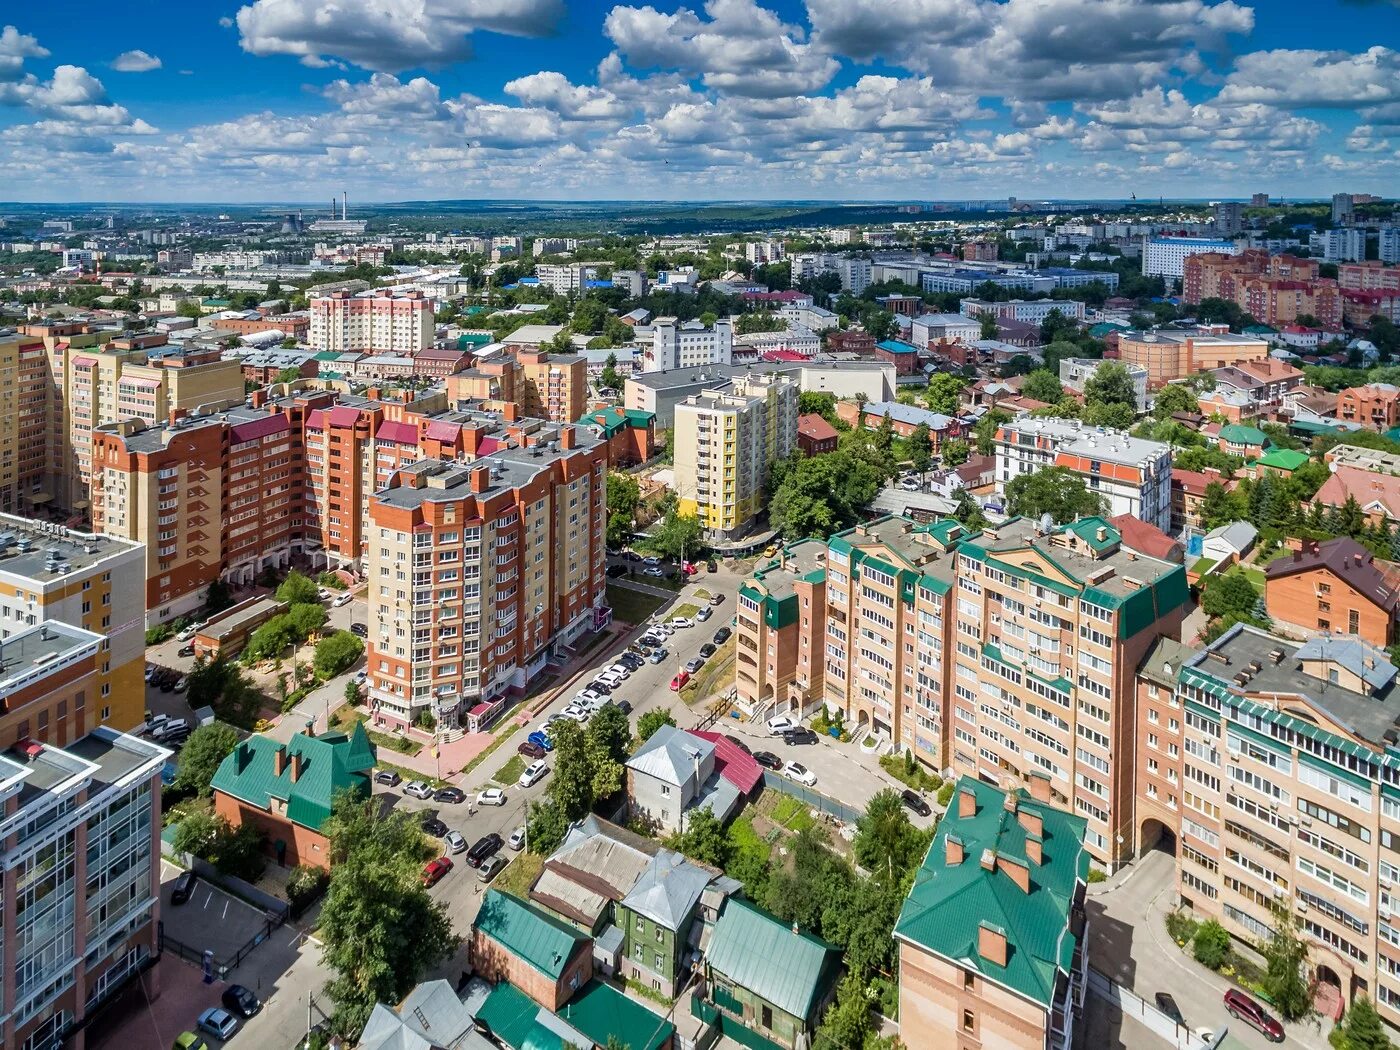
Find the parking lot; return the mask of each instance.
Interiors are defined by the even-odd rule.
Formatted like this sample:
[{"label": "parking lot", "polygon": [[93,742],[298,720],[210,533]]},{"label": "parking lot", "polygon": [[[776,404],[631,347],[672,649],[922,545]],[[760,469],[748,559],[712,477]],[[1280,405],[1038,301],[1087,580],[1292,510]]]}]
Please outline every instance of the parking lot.
[{"label": "parking lot", "polygon": [[240,948],[266,929],[268,916],[260,909],[226,892],[204,879],[199,879],[190,900],[182,905],[175,905],[170,898],[175,878],[184,870],[162,860],[161,917],[166,935],[197,951],[213,951],[216,959],[222,961],[231,959]]}]

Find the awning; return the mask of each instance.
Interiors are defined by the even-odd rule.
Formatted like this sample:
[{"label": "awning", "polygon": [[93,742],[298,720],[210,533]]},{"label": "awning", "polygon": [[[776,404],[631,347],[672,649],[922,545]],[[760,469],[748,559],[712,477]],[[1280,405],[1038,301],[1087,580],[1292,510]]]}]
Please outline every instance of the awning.
[{"label": "awning", "polygon": [[54,499],[51,494],[44,492],[40,492],[29,495],[29,501],[33,504],[45,504],[50,502]]},{"label": "awning", "polygon": [[83,499],[73,501],[72,509],[77,510],[86,510],[90,505],[90,501]]}]

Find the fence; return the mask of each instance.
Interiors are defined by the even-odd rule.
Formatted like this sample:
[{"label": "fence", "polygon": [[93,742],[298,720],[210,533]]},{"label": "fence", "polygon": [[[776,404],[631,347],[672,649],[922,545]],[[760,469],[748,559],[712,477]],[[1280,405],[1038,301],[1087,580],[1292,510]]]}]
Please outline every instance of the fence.
[{"label": "fence", "polygon": [[853,823],[864,814],[862,810],[851,807],[771,771],[765,771],[763,778],[764,787],[794,797],[820,812],[830,814],[847,823]]},{"label": "fence", "polygon": [[[219,979],[225,979],[228,973],[237,968],[256,948],[269,939],[273,931],[283,924],[284,919],[276,916],[270,916],[264,920],[262,927],[227,959],[214,958],[214,970]],[[158,923],[158,945],[161,952],[169,952],[188,962],[202,967],[204,960],[204,952],[189,946],[166,934],[163,921]]]},{"label": "fence", "polygon": [[1219,1043],[1225,1034],[1224,1028],[1214,1034],[1209,1042],[1205,1042],[1185,1025],[1176,1023],[1170,1016],[1129,989],[1091,967],[1088,970],[1088,991],[1103,999],[1123,1015],[1131,1017],[1180,1050],[1210,1050]]}]

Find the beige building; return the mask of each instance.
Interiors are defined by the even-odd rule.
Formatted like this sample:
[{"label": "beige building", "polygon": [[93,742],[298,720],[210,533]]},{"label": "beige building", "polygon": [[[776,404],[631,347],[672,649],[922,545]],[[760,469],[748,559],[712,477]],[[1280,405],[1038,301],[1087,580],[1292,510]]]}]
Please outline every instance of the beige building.
[{"label": "beige building", "polygon": [[710,536],[734,537],[746,530],[763,507],[763,493],[772,463],[790,454],[796,442],[798,385],[786,376],[750,374],[735,378],[728,389],[706,391],[687,398],[676,406],[671,439],[679,514],[695,515]]},{"label": "beige building", "polygon": [[369,699],[377,722],[403,727],[426,713],[448,729],[484,727],[550,663],[568,658],[563,648],[606,623],[604,576],[607,445],[591,433],[568,424],[521,432],[522,446],[497,452],[468,464],[423,460],[394,470],[387,486],[370,497],[367,530],[370,636],[368,640]]},{"label": "beige building", "polygon": [[750,713],[775,703],[788,710],[806,712],[823,699],[825,657],[822,641],[825,636],[827,544],[818,540],[806,540],[782,548],[775,560],[759,567],[740,589],[736,628],[736,678],[737,702]]},{"label": "beige building", "polygon": [[1153,389],[1199,372],[1267,359],[1270,345],[1261,338],[1231,333],[1224,324],[1187,329],[1160,328],[1144,331],[1124,331],[1118,335],[1119,359],[1125,364],[1147,369],[1149,388]]},{"label": "beige building", "polygon": [[105,535],[91,535],[0,513],[0,640],[45,623],[62,623],[99,636],[85,730],[101,724],[124,732],[144,721],[145,550],[141,545]]}]

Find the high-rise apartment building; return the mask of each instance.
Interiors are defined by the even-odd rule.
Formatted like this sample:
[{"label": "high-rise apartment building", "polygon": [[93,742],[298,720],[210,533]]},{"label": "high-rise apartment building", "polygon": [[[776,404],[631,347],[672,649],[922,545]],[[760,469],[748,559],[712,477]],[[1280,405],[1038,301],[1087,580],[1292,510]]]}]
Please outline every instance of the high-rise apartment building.
[{"label": "high-rise apartment building", "polygon": [[1234,937],[1254,945],[1270,937],[1278,907],[1290,910],[1308,947],[1308,964],[1318,981],[1335,986],[1345,1004],[1364,992],[1392,1026],[1400,1022],[1400,922],[1393,903],[1400,876],[1400,760],[1394,746],[1400,731],[1395,700],[1396,670],[1384,652],[1348,636],[1319,636],[1301,644],[1240,624],[1163,675],[1139,675],[1140,689],[1157,691],[1159,712],[1150,710],[1138,733],[1141,751],[1179,783],[1174,806],[1145,809],[1140,834],[1145,842],[1169,832],[1178,853],[1179,892],[1197,915],[1217,918]]},{"label": "high-rise apartment building", "polygon": [[1311,315],[1325,325],[1340,325],[1344,306],[1337,281],[1319,278],[1319,261],[1286,255],[1270,255],[1261,250],[1251,249],[1234,256],[1218,253],[1210,253],[1188,256],[1184,262],[1183,295],[1187,303],[1198,304],[1207,298],[1219,298],[1234,302],[1262,323],[1280,328],[1297,322],[1298,316]]},{"label": "high-rise apartment building", "polygon": [[1231,237],[1239,233],[1243,229],[1244,211],[1244,205],[1239,202],[1227,202],[1216,202],[1213,207],[1213,214],[1214,232],[1221,237]]},{"label": "high-rise apartment building", "polygon": [[995,434],[995,478],[999,493],[1015,478],[1049,467],[1063,467],[1081,476],[1089,492],[1102,498],[1108,517],[1127,513],[1164,531],[1170,526],[1171,450],[1169,444],[1130,436],[1126,432],[1089,427],[1077,420],[1025,417],[1002,424]]},{"label": "high-rise apartment building", "polygon": [[39,504],[46,476],[50,474],[46,452],[49,433],[50,377],[45,347],[41,339],[17,334],[0,335],[0,510],[31,510]]},{"label": "high-rise apartment building", "polygon": [[318,351],[357,352],[410,356],[433,345],[435,334],[435,324],[432,300],[419,291],[399,292],[383,289],[376,289],[358,293],[339,291],[309,299],[310,324],[309,345]]},{"label": "high-rise apartment building", "polygon": [[872,263],[869,258],[833,253],[798,253],[791,258],[792,274],[794,282],[804,278],[814,277],[824,272],[835,272],[840,276],[843,290],[859,296],[872,282]]},{"label": "high-rise apartment building", "polygon": [[446,727],[486,725],[502,709],[506,696],[517,693],[584,632],[606,624],[604,577],[607,446],[595,435],[571,424],[522,431],[518,447],[498,451],[468,464],[423,461],[395,470],[388,486],[370,497],[367,526],[370,636],[368,640],[369,698],[377,719],[398,726],[410,724],[426,712]]},{"label": "high-rise apartment building", "polygon": [[100,636],[91,699],[86,729],[100,724],[126,732],[144,721],[144,662],[145,554],[140,544],[105,535],[89,534],[0,513],[0,639],[28,631],[37,625],[62,623]]},{"label": "high-rise apartment building", "polygon": [[1378,261],[1383,264],[1392,265],[1400,264],[1400,226],[1387,226],[1380,229],[1378,235]]},{"label": "high-rise apartment building", "polygon": [[1319,235],[1324,259],[1333,262],[1354,262],[1364,260],[1366,256],[1366,229],[1351,227],[1339,227],[1324,231]]},{"label": "high-rise apartment building", "polygon": [[653,326],[653,345],[643,353],[643,372],[653,372],[709,365],[729,365],[732,359],[733,341],[733,325],[728,318],[717,319],[712,326],[706,326],[697,320],[680,322],[674,317],[660,317],[655,319]]},{"label": "high-rise apartment building", "polygon": [[1354,219],[1354,200],[1352,194],[1344,193],[1337,193],[1332,196],[1331,215],[1333,224],[1339,226],[1346,226],[1351,224]]},{"label": "high-rise apartment building", "polygon": [[734,379],[728,388],[706,391],[687,398],[675,407],[671,444],[679,513],[696,516],[710,535],[732,536],[741,533],[761,510],[764,490],[772,464],[790,454],[796,441],[798,384],[782,374],[748,374]]},{"label": "high-rise apartment building", "polygon": [[523,371],[524,382],[520,407],[523,414],[559,423],[574,422],[586,411],[588,390],[586,357],[576,354],[556,354],[538,351],[519,351],[516,356]]},{"label": "high-rise apartment building", "polygon": [[775,560],[759,567],[740,587],[735,661],[737,702],[751,714],[772,705],[804,714],[822,700],[824,689],[827,543],[817,540],[806,540],[781,548]]},{"label": "high-rise apartment building", "polygon": [[94,694],[104,641],[98,634],[59,623],[42,623],[0,640],[0,693],[5,709],[0,725],[0,793],[7,801],[0,831],[5,841],[6,903],[0,923],[3,946],[3,1018],[0,1022],[0,1046],[32,1048],[85,1045],[81,1025],[158,953],[160,772],[170,752],[96,723],[99,700]]},{"label": "high-rise apartment building", "polygon": [[1185,260],[1191,255],[1212,252],[1238,255],[1240,248],[1233,242],[1225,239],[1188,236],[1156,235],[1144,235],[1142,248],[1143,272],[1144,276],[1160,276],[1179,279],[1183,276]]}]

